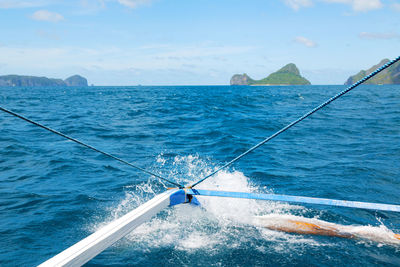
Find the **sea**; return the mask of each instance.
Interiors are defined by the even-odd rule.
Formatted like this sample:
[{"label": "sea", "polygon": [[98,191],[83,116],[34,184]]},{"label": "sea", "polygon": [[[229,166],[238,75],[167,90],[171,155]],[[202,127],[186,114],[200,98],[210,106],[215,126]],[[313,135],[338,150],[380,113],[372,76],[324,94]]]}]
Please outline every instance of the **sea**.
[{"label": "sea", "polygon": [[[205,176],[343,89],[344,85],[313,86],[135,86],[32,88],[0,87],[0,106],[6,108],[120,158],[181,184],[190,184]],[[400,213],[392,212],[292,203],[210,197],[202,197],[200,206],[180,205],[166,209],[88,262],[87,266],[380,266],[400,266],[400,240],[393,239],[393,234],[400,233]],[[0,118],[0,266],[36,266],[172,186],[168,183],[2,112]],[[245,192],[270,193],[393,204],[400,204],[400,85],[362,85],[243,158],[230,167],[200,184],[198,188]],[[299,218],[330,223],[356,234],[354,238],[346,238],[289,233],[268,229],[253,219],[261,217],[276,225],[283,218]]]}]

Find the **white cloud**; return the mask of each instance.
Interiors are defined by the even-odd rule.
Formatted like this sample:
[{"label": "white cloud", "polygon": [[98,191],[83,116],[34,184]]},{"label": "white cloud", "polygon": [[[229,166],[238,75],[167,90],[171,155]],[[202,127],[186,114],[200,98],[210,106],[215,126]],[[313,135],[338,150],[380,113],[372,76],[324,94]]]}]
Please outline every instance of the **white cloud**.
[{"label": "white cloud", "polygon": [[6,9],[11,8],[27,8],[43,6],[49,3],[47,2],[49,1],[37,0],[27,0],[23,1],[13,0],[0,0],[0,8]]},{"label": "white cloud", "polygon": [[[59,70],[74,69],[78,66],[81,68],[90,69],[94,71],[96,67],[106,70],[115,71],[133,68],[139,68],[144,71],[151,71],[173,69],[186,69],[189,64],[195,64],[201,70],[208,70],[212,68],[219,69],[227,71],[227,62],[216,58],[217,57],[227,57],[238,56],[251,51],[254,47],[238,46],[206,46],[200,45],[180,46],[172,45],[158,49],[155,54],[154,51],[146,51],[138,47],[123,48],[115,47],[88,48],[74,47],[47,47],[39,48],[0,46],[0,62],[7,62],[8,66],[7,72],[29,73],[36,74]],[[37,66],[40,61],[40,67]]]},{"label": "white cloud", "polygon": [[141,5],[143,5],[150,4],[152,0],[118,0],[118,2],[122,5],[126,6],[130,8],[135,8]]},{"label": "white cloud", "polygon": [[383,5],[380,0],[353,0],[352,3],[353,10],[363,12],[371,10],[379,9],[383,7]]},{"label": "white cloud", "polygon": [[81,7],[88,9],[104,9],[106,7],[105,0],[80,0],[80,3]]},{"label": "white cloud", "polygon": [[[381,0],[316,0],[320,2],[333,3],[339,3],[343,4],[350,5],[354,11],[359,12],[365,12],[367,11],[379,9],[383,7]],[[308,7],[313,6],[313,1],[311,0],[283,0],[284,3],[291,8],[297,11],[298,10],[303,7]],[[395,10],[399,10],[400,12],[400,4],[394,3],[396,4],[392,4],[392,6]]]},{"label": "white cloud", "polygon": [[211,57],[229,55],[245,53],[254,49],[254,47],[250,46],[226,46],[204,45],[198,45],[194,46],[189,46],[174,48],[167,49],[154,55],[157,59],[167,59],[177,61],[196,60],[200,60],[203,58],[207,58]]},{"label": "white cloud", "polygon": [[392,6],[393,9],[400,12],[400,3],[393,3]]},{"label": "white cloud", "polygon": [[395,33],[377,33],[365,32],[361,32],[359,35],[360,38],[363,39],[371,39],[369,40],[378,39],[384,39],[388,40],[389,39],[393,39],[400,38],[400,35]]},{"label": "white cloud", "polygon": [[307,38],[302,36],[299,36],[294,39],[295,42],[306,46],[307,47],[316,47],[317,45],[318,44],[313,41]]},{"label": "white cloud", "polygon": [[353,10],[359,12],[364,12],[372,10],[379,9],[383,7],[381,0],[324,0],[324,2],[333,3],[341,3],[349,5],[351,5]]},{"label": "white cloud", "polygon": [[312,1],[310,0],[284,0],[284,3],[291,8],[297,11],[298,10],[302,7],[309,7],[313,5]]},{"label": "white cloud", "polygon": [[79,8],[74,11],[74,14],[81,15],[91,15],[96,14],[101,11],[105,10],[107,8],[106,3],[107,0],[80,0],[79,3]]},{"label": "white cloud", "polygon": [[[101,9],[106,8],[106,2],[117,2],[122,5],[133,9],[143,5],[149,5],[154,0],[79,0],[79,5],[85,10],[79,13],[95,12]],[[57,1],[47,0],[0,0],[0,9],[23,8],[29,8],[45,6],[51,5],[57,2],[61,2],[62,0]],[[290,1],[300,1],[298,2],[307,1],[312,1],[310,0],[287,0]],[[65,0],[64,0],[64,2],[70,2]]]},{"label": "white cloud", "polygon": [[31,18],[35,20],[42,21],[54,22],[58,22],[64,19],[64,18],[61,14],[44,10],[39,10],[32,14]]}]

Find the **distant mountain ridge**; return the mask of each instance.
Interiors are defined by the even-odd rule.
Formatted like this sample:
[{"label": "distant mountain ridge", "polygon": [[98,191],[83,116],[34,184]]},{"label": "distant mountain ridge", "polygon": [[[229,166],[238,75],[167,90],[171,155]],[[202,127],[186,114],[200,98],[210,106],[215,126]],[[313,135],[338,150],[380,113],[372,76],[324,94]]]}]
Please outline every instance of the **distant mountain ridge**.
[{"label": "distant mountain ridge", "polygon": [[311,83],[305,78],[300,75],[300,72],[296,65],[292,63],[289,63],[277,71],[264,78],[260,80],[255,80],[249,77],[246,73],[242,74],[237,74],[233,75],[230,81],[230,85],[310,85]]},{"label": "distant mountain ridge", "polygon": [[58,87],[63,86],[67,86],[71,87],[72,86],[83,87],[88,86],[87,79],[79,75],[74,75],[64,80],[44,77],[31,76],[17,75],[5,75],[0,77],[0,86],[13,86],[11,87],[19,86],[34,87],[36,86],[41,87],[54,86]]},{"label": "distant mountain ridge", "polygon": [[[384,70],[378,74],[374,77],[366,81],[365,84],[400,84],[400,62],[397,62],[388,68]],[[350,76],[344,84],[346,85],[350,85],[354,83],[373,72],[374,71],[378,68],[389,62],[389,59],[383,59],[377,64],[366,70],[362,70],[358,73],[352,76]]]}]

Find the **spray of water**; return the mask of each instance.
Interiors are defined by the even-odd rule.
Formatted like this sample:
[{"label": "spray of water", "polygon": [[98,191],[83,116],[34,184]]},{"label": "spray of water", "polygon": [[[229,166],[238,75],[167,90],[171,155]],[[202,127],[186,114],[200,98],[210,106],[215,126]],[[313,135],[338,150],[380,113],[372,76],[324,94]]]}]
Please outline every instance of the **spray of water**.
[{"label": "spray of water", "polygon": [[[210,197],[197,197],[202,205],[198,207],[189,204],[179,205],[165,210],[158,216],[139,227],[127,236],[122,245],[134,245],[136,249],[147,251],[155,248],[168,247],[189,252],[204,248],[210,253],[218,253],[219,249],[239,247],[243,243],[256,243],[260,238],[275,243],[267,249],[274,249],[278,252],[282,250],[293,249],[297,244],[316,246],[329,246],[333,243],[325,243],[321,240],[317,241],[311,236],[286,233],[278,230],[299,226],[294,221],[309,225],[315,225],[325,229],[334,229],[344,237],[370,240],[382,243],[395,244],[400,244],[400,240],[396,238],[394,233],[383,225],[377,226],[358,226],[334,224],[314,218],[307,218],[302,215],[311,213],[305,207],[276,202]],[[169,160],[160,155],[157,158],[157,162],[165,166],[172,166],[171,176],[180,175],[183,183],[188,184],[193,182],[214,168],[196,156],[177,157]],[[212,178],[199,185],[199,189],[219,190],[249,192],[273,192],[265,188],[261,188],[252,184],[244,174],[238,171],[222,171]],[[154,186],[152,181],[126,188],[126,196],[117,206],[112,208],[111,214],[105,223],[95,225],[97,228],[114,219],[118,218],[164,190]],[[255,249],[264,249],[256,246]]]}]

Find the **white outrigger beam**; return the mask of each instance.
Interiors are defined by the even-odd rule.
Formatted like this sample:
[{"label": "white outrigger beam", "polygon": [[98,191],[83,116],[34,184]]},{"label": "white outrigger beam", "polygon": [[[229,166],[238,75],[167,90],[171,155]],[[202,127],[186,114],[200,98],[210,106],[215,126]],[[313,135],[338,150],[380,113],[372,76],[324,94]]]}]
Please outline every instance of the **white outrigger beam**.
[{"label": "white outrigger beam", "polygon": [[64,266],[81,266],[109,247],[117,241],[125,236],[133,230],[167,207],[179,204],[192,202],[193,203],[198,203],[190,196],[186,195],[184,190],[176,189],[172,189],[158,195],[129,213],[114,221],[72,246],[41,264],[39,266],[43,267]]},{"label": "white outrigger beam", "polygon": [[72,246],[41,264],[40,267],[57,266],[81,266],[109,247],[117,241],[125,236],[133,230],[165,208],[179,204],[188,203],[198,205],[199,203],[196,197],[204,197],[208,196],[264,200],[289,202],[326,205],[355,208],[387,211],[400,212],[400,205],[396,205],[339,200],[307,197],[282,195],[274,194],[263,194],[239,192],[200,190],[189,188],[177,189],[171,189],[159,195],[118,219],[114,221]]}]

